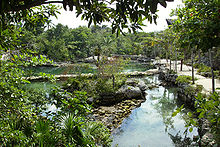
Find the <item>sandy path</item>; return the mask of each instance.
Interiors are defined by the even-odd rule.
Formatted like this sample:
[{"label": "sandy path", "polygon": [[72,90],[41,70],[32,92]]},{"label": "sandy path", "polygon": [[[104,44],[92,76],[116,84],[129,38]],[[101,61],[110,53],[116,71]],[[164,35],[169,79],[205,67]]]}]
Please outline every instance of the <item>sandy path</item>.
[{"label": "sandy path", "polygon": [[[213,91],[212,90],[212,79],[210,78],[205,77],[198,74],[196,68],[195,70],[195,78],[198,79],[194,82],[198,85],[202,85],[204,88],[203,90],[205,93]],[[177,68],[177,74],[180,75],[186,75],[191,76],[192,74],[192,70],[191,72],[192,67],[191,66],[183,65],[183,71],[180,71],[180,61],[176,62],[178,63]],[[167,65],[167,61],[164,59],[159,60],[161,61],[157,61],[160,62],[162,64],[166,65],[167,68],[169,68],[169,60]],[[215,79],[215,88],[220,88],[220,81],[219,79]],[[172,69],[175,69],[174,64],[173,66],[174,62],[173,60],[171,65]]]}]

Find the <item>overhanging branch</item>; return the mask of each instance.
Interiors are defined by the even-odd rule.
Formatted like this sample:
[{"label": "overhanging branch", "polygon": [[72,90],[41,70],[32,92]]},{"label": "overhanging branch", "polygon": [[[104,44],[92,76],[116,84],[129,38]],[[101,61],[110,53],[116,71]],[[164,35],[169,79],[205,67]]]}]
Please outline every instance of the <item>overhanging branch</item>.
[{"label": "overhanging branch", "polygon": [[33,7],[38,6],[45,4],[50,4],[59,3],[63,4],[63,1],[44,1],[46,0],[42,1],[36,0],[32,2],[27,4],[17,6],[13,6],[9,9],[5,9],[7,10],[3,11],[3,13],[6,12],[13,12],[22,10],[29,9]]}]

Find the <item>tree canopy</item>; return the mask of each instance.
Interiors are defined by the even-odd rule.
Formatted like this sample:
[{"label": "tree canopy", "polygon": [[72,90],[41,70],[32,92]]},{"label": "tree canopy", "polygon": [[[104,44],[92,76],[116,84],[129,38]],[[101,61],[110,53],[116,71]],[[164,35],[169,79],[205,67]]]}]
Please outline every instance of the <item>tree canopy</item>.
[{"label": "tree canopy", "polygon": [[213,47],[216,47],[220,45],[220,38],[219,40],[220,32],[220,2],[217,0],[205,0],[201,1],[195,0],[186,0],[185,2],[184,0],[185,7],[181,8],[175,10],[173,14],[178,16],[178,19],[173,23],[173,27],[174,31],[178,33],[181,39],[178,41],[183,42],[180,44],[184,44],[189,41],[191,45],[198,45],[199,48],[205,51]]},{"label": "tree canopy", "polygon": [[7,14],[17,14],[12,17],[17,21],[20,18],[25,18],[29,9],[36,6],[40,6],[44,4],[51,4],[58,3],[63,4],[63,9],[73,11],[75,8],[77,16],[81,15],[83,19],[89,21],[88,25],[89,27],[92,23],[96,24],[100,24],[107,21],[112,23],[112,31],[115,32],[120,33],[124,28],[128,28],[129,31],[137,29],[141,29],[144,20],[146,19],[152,23],[154,20],[155,24],[157,16],[156,13],[158,4],[163,5],[161,6],[166,7],[168,2],[174,0],[128,0],[130,1],[124,0],[81,0],[77,1],[71,0],[59,0],[55,1],[45,0],[40,1],[34,0],[20,0],[16,1],[12,0],[2,0],[0,4],[0,8],[1,20],[3,20],[3,16]]}]

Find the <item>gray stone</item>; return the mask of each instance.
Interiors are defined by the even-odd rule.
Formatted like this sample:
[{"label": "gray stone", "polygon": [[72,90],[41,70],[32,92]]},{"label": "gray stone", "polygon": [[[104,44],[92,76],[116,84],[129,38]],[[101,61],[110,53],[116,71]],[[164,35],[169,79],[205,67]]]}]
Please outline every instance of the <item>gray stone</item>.
[{"label": "gray stone", "polygon": [[127,85],[136,87],[135,86],[140,82],[136,79],[131,78],[133,79],[129,79],[124,83]]},{"label": "gray stone", "polygon": [[147,88],[147,86],[144,81],[140,80],[137,86],[139,87],[141,91],[145,91]]},{"label": "gray stone", "polygon": [[147,86],[143,80],[133,79],[128,79],[125,84],[129,86],[138,87],[139,87],[142,92],[144,92],[147,88]]},{"label": "gray stone", "polygon": [[124,95],[126,99],[133,99],[131,98],[138,99],[145,99],[145,98],[142,93],[142,92],[139,87],[136,87],[125,85],[123,86],[119,89],[117,93],[119,94],[123,94]]}]

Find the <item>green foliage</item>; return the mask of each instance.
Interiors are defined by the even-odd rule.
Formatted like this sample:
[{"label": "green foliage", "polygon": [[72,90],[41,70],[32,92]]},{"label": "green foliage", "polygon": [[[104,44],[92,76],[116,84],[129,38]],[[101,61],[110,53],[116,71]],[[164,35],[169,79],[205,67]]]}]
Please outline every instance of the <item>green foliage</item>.
[{"label": "green foliage", "polygon": [[172,113],[172,117],[174,117],[183,110],[184,105],[180,106],[182,107],[176,109],[176,111]]},{"label": "green foliage", "polygon": [[[102,140],[102,142],[93,139],[94,137],[89,138],[85,135],[83,130],[86,129],[85,125],[88,119],[86,119],[88,115],[90,110],[90,106],[86,102],[87,98],[85,92],[75,91],[73,93],[69,93],[57,87],[50,95],[52,96],[50,98],[46,97],[45,92],[31,89],[28,89],[26,85],[31,83],[30,82],[22,78],[26,74],[19,68],[21,64],[26,65],[22,58],[20,59],[16,57],[12,62],[0,60],[0,69],[1,73],[0,80],[1,78],[0,87],[1,91],[0,96],[0,106],[1,110],[0,115],[0,145],[3,146],[56,146],[60,144],[66,145],[70,144],[86,146],[87,145],[104,144],[109,138],[109,132],[106,130],[106,135],[103,131],[105,137]],[[56,112],[45,112],[46,109],[45,105],[50,104],[51,102],[55,104],[60,111]],[[71,117],[67,119],[65,124],[63,127],[63,122],[58,121],[69,113],[70,113]],[[41,116],[45,113],[46,117]],[[74,119],[70,119],[73,115]],[[107,129],[102,126],[102,129]],[[71,125],[70,127],[68,123]]]},{"label": "green foliage", "polygon": [[[214,93],[207,97],[203,97],[200,93],[196,98],[195,107],[197,108],[196,111],[196,113],[200,114],[198,116],[199,119],[203,118],[207,119],[210,124],[209,125],[210,129],[211,127],[211,132],[214,136],[214,140],[218,143],[220,142],[219,138],[220,136],[220,127],[219,129],[220,118],[219,113],[220,115],[220,107],[219,109],[220,101],[220,97],[219,93]],[[193,125],[195,124],[191,124],[189,125]]]},{"label": "green foliage", "polygon": [[[98,1],[94,2],[89,0],[83,1],[76,1],[72,2],[72,0],[65,0],[57,2],[49,1],[48,0],[36,2],[32,0],[23,0],[19,1],[9,0],[2,0],[0,4],[1,4],[0,15],[10,13],[18,15],[18,20],[24,17],[24,14],[28,13],[29,8],[36,6],[44,5],[42,4],[59,3],[63,3],[63,7],[66,11],[68,6],[71,12],[75,8],[77,16],[81,16],[83,19],[89,21],[88,26],[92,25],[92,21],[95,25],[100,24],[107,21],[112,23],[112,32],[116,32],[119,34],[124,28],[130,31],[135,31],[137,29],[141,29],[141,26],[144,26],[143,21],[147,19],[151,24],[152,22],[156,23],[157,15],[155,14],[157,11],[157,5],[159,4],[164,7],[168,6],[166,2],[171,0],[150,1],[146,1],[148,2],[143,1],[121,2],[114,0],[110,1]],[[115,5],[115,7],[109,7],[109,5]]]},{"label": "green foliage", "polygon": [[[211,129],[207,131],[209,131],[213,134],[214,138],[213,138],[216,144],[219,144],[220,140],[219,141],[220,133],[219,125],[220,121],[220,115],[219,117],[220,112],[220,107],[219,109],[220,102],[220,94],[218,93],[214,93],[208,96],[205,96],[200,93],[199,93],[195,101],[195,105],[194,105],[196,110],[193,112],[188,112],[188,119],[186,122],[185,127],[191,132],[193,131],[193,127],[201,127],[201,125],[198,121],[198,119],[204,119],[208,120],[208,125],[210,128]],[[181,111],[183,111],[183,106],[180,107],[182,108],[177,108],[177,110],[172,114],[172,118],[173,117],[179,113]]]},{"label": "green foliage", "polygon": [[[1,110],[0,115],[1,113],[0,124],[0,144],[3,146],[13,146],[17,145],[21,146],[26,145],[30,145],[33,143],[33,139],[30,139],[36,137],[34,132],[35,124],[39,118],[38,114],[42,113],[43,107],[40,111],[37,106],[41,106],[45,104],[45,94],[41,93],[38,91],[28,91],[24,86],[25,84],[29,84],[30,82],[24,79],[25,73],[20,67],[26,66],[30,64],[29,62],[24,60],[26,56],[19,55],[21,56],[14,55],[12,62],[8,61],[0,60],[0,75],[1,73],[0,80],[1,78],[0,87],[0,106]],[[39,59],[40,62],[46,62],[46,60]],[[35,99],[40,98],[39,101]]]},{"label": "green foliage", "polygon": [[97,93],[101,94],[108,93],[112,93],[116,92],[116,90],[120,88],[124,83],[126,79],[126,78],[119,74],[120,70],[121,72],[122,70],[125,65],[127,61],[125,61],[121,58],[115,58],[108,60],[105,58],[103,58],[99,61],[97,61],[98,70],[97,79],[96,89]]},{"label": "green foliage", "polygon": [[183,76],[178,76],[176,79],[176,83],[183,84],[190,84],[192,80],[192,78],[193,77],[189,76],[181,75]]},{"label": "green foliage", "polygon": [[[23,51],[22,50],[5,52],[2,50],[0,51],[9,57],[5,60],[0,60],[0,110],[1,108],[0,117],[0,146],[47,146],[72,145],[76,146],[79,145],[91,146],[95,144],[94,140],[87,141],[86,136],[80,137],[75,134],[85,131],[85,123],[89,120],[87,118],[90,108],[86,101],[87,98],[85,92],[79,92],[69,93],[59,88],[55,89],[54,97],[48,97],[41,89],[39,90],[27,89],[30,82],[26,79],[27,73],[23,70],[30,66],[36,66],[45,64],[49,62],[44,56],[35,56],[37,52],[31,52],[30,55]],[[75,132],[73,137],[74,141],[67,139],[68,138],[61,128],[62,124],[59,120],[68,113],[74,115],[73,131]],[[63,111],[47,112],[46,109],[47,105],[52,103],[56,104],[57,108]],[[43,73],[39,73],[39,75],[54,79],[51,75]],[[16,43],[18,50],[20,46]],[[13,41],[8,43],[14,43]]]},{"label": "green foliage", "polygon": [[[195,64],[195,67],[198,68],[197,72],[206,77],[208,76],[209,77],[213,76],[212,75],[211,71],[211,67],[207,66],[203,64]],[[216,70],[215,72],[214,70],[214,75],[217,76],[219,76],[220,71]]]},{"label": "green foliage", "polygon": [[211,72],[211,67],[207,66],[203,64],[199,64],[201,65],[195,66],[199,69],[198,70],[199,73],[204,72]]},{"label": "green foliage", "polygon": [[35,126],[36,131],[34,135],[36,135],[36,142],[37,142],[39,146],[46,146],[50,147],[54,146],[59,143],[58,142],[60,138],[59,138],[58,134],[53,134],[50,132],[59,133],[55,131],[53,131],[53,129],[52,124],[51,126],[49,120],[40,120],[36,122],[36,126]]},{"label": "green foliage", "polygon": [[181,45],[184,46],[189,45],[189,44],[193,47],[197,45],[199,49],[201,49],[205,52],[214,46],[219,46],[220,41],[219,40],[219,35],[218,37],[220,24],[219,17],[219,5],[220,5],[216,0],[204,1],[190,0],[186,0],[185,2],[184,0],[185,7],[176,9],[173,14],[177,15],[178,19],[174,22],[173,27],[174,25],[174,31],[180,35],[181,39],[178,40]]},{"label": "green foliage", "polygon": [[105,146],[111,146],[112,139],[110,137],[110,133],[108,129],[106,129],[106,127],[100,122],[88,122],[85,127],[85,136],[86,136],[91,140],[92,140],[97,143],[95,144],[98,146],[104,145]]},{"label": "green foliage", "polygon": [[146,38],[142,36],[146,36],[151,35],[148,33],[138,33],[136,34],[126,33],[126,36],[120,35],[117,37],[111,33],[111,29],[105,26],[93,26],[90,28],[84,27],[80,27],[71,29],[66,26],[61,25],[63,24],[59,24],[55,26],[40,34],[35,35],[28,31],[24,29],[24,36],[20,38],[25,45],[36,52],[42,54],[46,55],[47,57],[56,61],[64,61],[75,62],[80,59],[92,56],[110,56],[113,54],[123,54],[135,55],[144,54],[148,56],[152,56],[151,54],[155,52],[158,55],[161,51],[161,47],[157,46],[152,48],[150,44],[142,44]]},{"label": "green foliage", "polygon": [[168,73],[171,74],[178,74],[173,70],[169,70]]},{"label": "green foliage", "polygon": [[87,92],[88,96],[91,97],[96,98],[103,94],[110,93],[115,93],[121,86],[125,84],[126,78],[125,76],[119,74],[120,70],[121,72],[127,61],[123,61],[123,60],[119,58],[117,59],[113,59],[109,61],[103,58],[100,62],[99,60],[98,70],[97,74],[93,78],[87,79],[89,78],[84,78],[79,76],[78,78],[73,78],[68,80],[63,84],[63,88],[69,92],[73,93],[78,90]]},{"label": "green foliage", "polygon": [[202,85],[198,85],[192,86],[193,85],[189,85],[184,88],[185,92],[185,94],[188,94],[192,96],[198,93],[201,93],[203,89],[203,86]]}]

